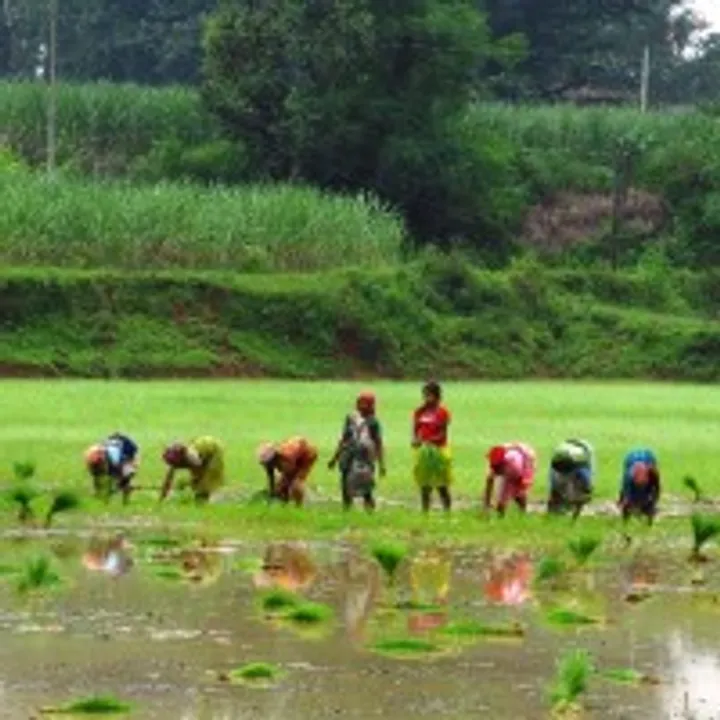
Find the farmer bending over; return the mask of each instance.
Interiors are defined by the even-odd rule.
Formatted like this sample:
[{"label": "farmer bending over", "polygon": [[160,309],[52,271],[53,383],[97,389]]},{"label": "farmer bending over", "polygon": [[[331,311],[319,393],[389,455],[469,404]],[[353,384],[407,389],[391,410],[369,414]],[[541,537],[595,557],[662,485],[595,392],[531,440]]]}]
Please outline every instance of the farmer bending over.
[{"label": "farmer bending over", "polygon": [[180,443],[173,443],[165,449],[162,457],[168,468],[160,496],[160,502],[166,498],[172,487],[176,470],[188,470],[190,474],[190,485],[197,503],[206,503],[212,494],[224,483],[224,449],[221,443],[213,437],[203,436],[194,440],[188,445]]},{"label": "farmer bending over", "polygon": [[491,508],[494,487],[496,482],[500,482],[500,488],[497,494],[496,511],[500,516],[504,516],[508,502],[513,500],[522,512],[526,511],[528,493],[534,481],[535,467],[535,452],[530,446],[519,442],[493,446],[487,454],[488,464],[488,473],[486,478],[484,504],[487,511]]},{"label": "farmer bending over", "polygon": [[85,462],[87,469],[91,476],[96,495],[100,497],[104,493],[113,494],[116,490],[122,492],[124,504],[128,502],[132,490],[131,481],[137,472],[139,461],[139,449],[137,444],[129,437],[116,431],[101,443],[92,446],[85,452]]},{"label": "farmer bending over", "polygon": [[592,496],[593,456],[592,448],[586,441],[573,439],[567,440],[556,447],[552,455],[549,476],[549,495],[547,508],[549,513],[555,513],[559,514],[572,510],[573,518],[577,518],[586,504],[590,501]]},{"label": "farmer bending over", "polygon": [[429,512],[433,489],[437,490],[445,511],[451,510],[452,459],[448,441],[448,430],[451,420],[451,412],[441,403],[442,391],[438,382],[429,382],[422,388],[423,404],[413,412],[412,446],[415,452],[414,469],[415,482],[420,487],[422,508],[423,512]]},{"label": "farmer bending over", "polygon": [[[272,444],[264,444],[258,450],[257,456],[260,464],[265,468],[268,479],[268,491],[271,498],[276,497],[284,503],[288,503],[292,499],[299,508],[304,502],[306,481],[318,458],[318,450],[303,437],[294,437],[276,445]],[[276,481],[276,472],[279,476],[279,482]]]},{"label": "farmer bending over", "polygon": [[628,453],[624,459],[620,493],[618,503],[624,521],[628,520],[632,515],[642,515],[647,518],[648,524],[652,524],[657,511],[657,505],[660,495],[660,475],[656,455],[650,449],[637,449]]},{"label": "farmer bending over", "polygon": [[351,509],[355,497],[362,496],[366,510],[370,511],[375,508],[374,496],[376,461],[379,465],[380,476],[384,476],[386,471],[384,461],[381,425],[375,414],[376,400],[374,393],[366,391],[359,394],[356,403],[356,411],[346,417],[342,434],[335,453],[327,465],[331,471],[339,463],[343,506],[347,510]]}]

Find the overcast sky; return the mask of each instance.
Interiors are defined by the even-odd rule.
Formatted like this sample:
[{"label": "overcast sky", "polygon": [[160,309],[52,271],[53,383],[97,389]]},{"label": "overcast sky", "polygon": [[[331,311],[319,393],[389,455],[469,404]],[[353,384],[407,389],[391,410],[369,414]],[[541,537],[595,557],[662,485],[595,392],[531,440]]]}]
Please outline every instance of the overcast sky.
[{"label": "overcast sky", "polygon": [[690,4],[699,14],[703,15],[708,22],[713,26],[712,30],[716,32],[720,32],[720,0],[691,0]]}]

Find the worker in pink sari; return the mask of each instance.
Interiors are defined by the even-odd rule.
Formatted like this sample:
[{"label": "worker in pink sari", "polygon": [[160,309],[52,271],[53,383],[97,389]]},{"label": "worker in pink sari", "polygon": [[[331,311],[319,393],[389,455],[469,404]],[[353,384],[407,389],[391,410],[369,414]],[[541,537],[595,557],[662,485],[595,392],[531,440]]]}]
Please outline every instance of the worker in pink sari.
[{"label": "worker in pink sari", "polygon": [[495,505],[495,509],[500,516],[504,516],[508,504],[513,500],[522,512],[526,512],[528,494],[534,482],[536,461],[536,455],[534,451],[529,445],[517,442],[493,446],[487,454],[488,464],[488,473],[486,479],[484,503],[486,509],[491,509],[495,485],[499,484]]}]

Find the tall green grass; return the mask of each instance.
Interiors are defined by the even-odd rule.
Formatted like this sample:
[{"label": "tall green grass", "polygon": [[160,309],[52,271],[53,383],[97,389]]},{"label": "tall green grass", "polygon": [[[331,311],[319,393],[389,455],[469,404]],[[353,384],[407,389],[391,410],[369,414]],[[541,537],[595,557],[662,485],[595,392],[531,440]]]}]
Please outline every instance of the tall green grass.
[{"label": "tall green grass", "polygon": [[0,264],[86,268],[111,267],[129,269],[196,268],[270,272],[275,271],[309,271],[351,266],[382,267],[399,259],[405,235],[402,220],[369,197],[348,198],[330,195],[309,188],[286,186],[247,186],[236,189],[208,189],[187,185],[132,186],[124,183],[98,183],[66,179],[51,181],[27,172],[0,173]]},{"label": "tall green grass", "polygon": [[[180,87],[152,88],[133,85],[104,83],[88,84],[71,84],[63,82],[58,87],[57,127],[58,131],[57,162],[88,171],[103,172],[123,172],[132,160],[149,152],[156,143],[176,139],[188,144],[206,142],[214,136],[214,125],[203,110],[199,96],[193,89]],[[43,82],[0,82],[0,136],[15,151],[32,162],[43,162],[46,153],[47,87]]]}]

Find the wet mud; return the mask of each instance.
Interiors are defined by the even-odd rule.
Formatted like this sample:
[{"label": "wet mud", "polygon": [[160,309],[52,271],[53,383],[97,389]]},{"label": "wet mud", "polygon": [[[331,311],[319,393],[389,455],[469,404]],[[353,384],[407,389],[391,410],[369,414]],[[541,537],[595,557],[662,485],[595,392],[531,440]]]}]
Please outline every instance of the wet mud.
[{"label": "wet mud", "polygon": [[[562,654],[577,648],[588,649],[598,670],[632,669],[653,682],[625,686],[594,675],[582,700],[586,718],[714,720],[720,716],[720,566],[692,567],[683,556],[632,548],[610,560],[600,559],[541,582],[536,579],[536,556],[478,548],[451,551],[433,547],[411,547],[392,582],[365,546],[291,543],[219,547],[200,542],[180,545],[146,542],[139,532],[122,536],[6,539],[0,543],[3,571],[0,575],[0,718],[38,718],[38,709],[94,694],[111,694],[134,705],[134,717],[167,720],[370,718],[489,718],[505,720],[550,718],[548,690]],[[260,600],[276,590],[329,606],[333,613],[316,627],[302,627],[266,615]],[[22,596],[16,589],[27,558],[49,555],[63,583]],[[234,669],[259,661],[279,669],[276,682],[236,684],[226,680]],[[595,625],[555,625],[547,618],[554,607],[597,618]],[[522,633],[504,635],[498,628],[522,628]]]}]

